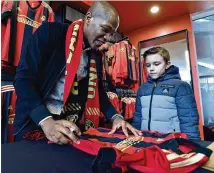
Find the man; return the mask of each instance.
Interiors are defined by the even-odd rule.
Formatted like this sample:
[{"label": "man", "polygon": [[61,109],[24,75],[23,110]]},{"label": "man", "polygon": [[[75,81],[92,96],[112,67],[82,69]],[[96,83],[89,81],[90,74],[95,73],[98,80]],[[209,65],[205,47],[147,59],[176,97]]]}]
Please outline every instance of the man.
[{"label": "man", "polygon": [[50,23],[42,25],[35,33],[31,39],[30,39],[18,66],[15,81],[15,87],[17,95],[16,114],[14,123],[15,133],[15,139],[20,140],[26,132],[41,128],[49,140],[59,144],[66,144],[70,140],[78,143],[78,137],[81,133],[79,127],[83,126],[86,130],[90,127],[98,127],[101,111],[109,121],[113,121],[112,131],[109,133],[114,133],[118,128],[122,127],[123,132],[128,136],[128,129],[132,131],[134,135],[140,135],[140,131],[136,130],[119,115],[117,113],[109,101],[106,94],[103,89],[101,81],[101,67],[100,60],[97,49],[106,42],[109,37],[116,31],[119,25],[119,16],[115,8],[106,2],[95,2],[90,8],[87,13],[84,21],[77,21],[68,27],[64,24]]}]

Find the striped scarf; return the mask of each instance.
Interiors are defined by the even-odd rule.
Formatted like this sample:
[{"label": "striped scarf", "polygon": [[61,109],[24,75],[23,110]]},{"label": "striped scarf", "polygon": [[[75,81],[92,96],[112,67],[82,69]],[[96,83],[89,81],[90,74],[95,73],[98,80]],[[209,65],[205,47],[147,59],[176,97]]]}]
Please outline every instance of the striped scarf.
[{"label": "striped scarf", "polygon": [[[64,104],[65,104],[68,98],[71,91],[72,85],[73,84],[80,61],[81,53],[82,55],[83,45],[83,22],[82,20],[78,20],[71,24],[68,29],[66,36],[66,45],[65,49],[66,57],[66,70],[65,75],[64,96]],[[87,130],[88,128],[93,127],[97,128],[99,125],[99,117],[100,113],[99,106],[98,80],[98,78],[96,68],[96,58],[93,54],[90,58],[89,82],[88,87],[88,93],[87,100],[84,113],[80,123],[85,125],[85,129]]]}]

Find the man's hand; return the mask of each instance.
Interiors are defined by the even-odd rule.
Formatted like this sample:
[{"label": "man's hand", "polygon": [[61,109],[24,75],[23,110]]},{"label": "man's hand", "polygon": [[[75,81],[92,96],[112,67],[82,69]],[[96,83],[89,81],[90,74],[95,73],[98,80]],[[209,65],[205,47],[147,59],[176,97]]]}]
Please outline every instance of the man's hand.
[{"label": "man's hand", "polygon": [[[58,144],[66,144],[71,140],[76,143],[79,144],[79,141],[76,135],[81,135],[81,133],[78,127],[72,122],[65,120],[56,120],[56,121],[51,118],[48,118],[48,119],[42,122],[41,125],[42,128],[47,138],[51,141]],[[75,136],[74,132],[75,130],[76,134]],[[70,130],[71,128],[72,130],[72,131]]]},{"label": "man's hand", "polygon": [[120,128],[121,127],[122,127],[122,131],[123,131],[126,137],[130,136],[128,134],[128,130],[129,130],[136,136],[140,136],[142,135],[141,131],[140,131],[136,129],[127,122],[125,121],[121,118],[116,118],[113,122],[112,130],[107,134],[112,134],[116,132],[116,130]]}]

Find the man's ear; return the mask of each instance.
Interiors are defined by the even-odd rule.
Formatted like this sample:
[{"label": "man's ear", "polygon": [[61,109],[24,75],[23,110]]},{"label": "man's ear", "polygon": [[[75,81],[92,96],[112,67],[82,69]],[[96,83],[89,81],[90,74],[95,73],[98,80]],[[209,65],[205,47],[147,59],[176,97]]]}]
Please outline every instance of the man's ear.
[{"label": "man's ear", "polygon": [[168,61],[166,64],[166,69],[168,69],[171,65],[171,61]]},{"label": "man's ear", "polygon": [[92,16],[91,12],[87,12],[86,17],[85,15],[85,20],[86,24],[89,24],[92,18]]}]

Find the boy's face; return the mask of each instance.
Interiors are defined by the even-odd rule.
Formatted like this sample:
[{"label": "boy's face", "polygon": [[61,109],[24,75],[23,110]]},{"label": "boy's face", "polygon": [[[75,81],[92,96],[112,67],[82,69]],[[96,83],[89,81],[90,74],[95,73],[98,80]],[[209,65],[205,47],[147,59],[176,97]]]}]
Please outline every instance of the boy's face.
[{"label": "boy's face", "polygon": [[168,63],[165,62],[163,57],[161,55],[157,54],[152,54],[154,55],[148,55],[145,60],[145,64],[148,72],[148,74],[151,78],[155,80],[156,79],[158,79],[161,75],[165,73],[166,69],[168,69],[170,65],[170,61],[166,62]]}]

